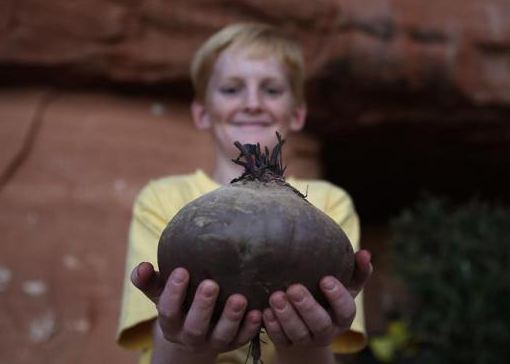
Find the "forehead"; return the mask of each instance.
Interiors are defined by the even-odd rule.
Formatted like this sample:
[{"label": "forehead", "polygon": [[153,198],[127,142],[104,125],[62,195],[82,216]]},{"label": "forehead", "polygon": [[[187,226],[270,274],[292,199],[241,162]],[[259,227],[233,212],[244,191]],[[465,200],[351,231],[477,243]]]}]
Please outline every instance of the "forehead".
[{"label": "forehead", "polygon": [[220,53],[214,65],[211,79],[235,77],[258,77],[282,79],[285,80],[288,76],[287,68],[279,58],[262,49],[246,47],[230,47]]}]

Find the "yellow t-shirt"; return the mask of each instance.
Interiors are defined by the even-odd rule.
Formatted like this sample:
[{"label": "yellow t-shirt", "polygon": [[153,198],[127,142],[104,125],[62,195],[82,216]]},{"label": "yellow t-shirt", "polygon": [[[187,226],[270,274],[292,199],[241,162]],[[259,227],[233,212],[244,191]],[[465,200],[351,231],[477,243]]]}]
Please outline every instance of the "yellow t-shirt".
[{"label": "yellow t-shirt", "polygon": [[[144,187],[135,202],[129,234],[129,243],[121,311],[117,341],[121,346],[142,351],[140,363],[150,363],[152,340],[151,324],[157,315],[155,305],[140,292],[130,281],[130,271],[142,261],[147,261],[157,267],[157,247],[161,233],[173,216],[189,202],[219,187],[217,183],[209,178],[206,174],[199,170],[193,174],[167,177],[152,181]],[[359,221],[351,200],[345,191],[325,181],[311,180],[299,180],[291,177],[286,181],[307,196],[307,200],[335,220],[341,227],[349,238],[356,252],[359,248]],[[350,330],[338,337],[332,345],[332,351],[339,353],[351,353],[361,350],[366,344],[362,299],[362,293],[356,299],[357,313]],[[217,363],[245,363],[248,345],[237,350],[222,354],[217,358]],[[268,337],[261,337],[266,344],[262,345],[262,362],[269,364],[274,353],[274,348]]]}]

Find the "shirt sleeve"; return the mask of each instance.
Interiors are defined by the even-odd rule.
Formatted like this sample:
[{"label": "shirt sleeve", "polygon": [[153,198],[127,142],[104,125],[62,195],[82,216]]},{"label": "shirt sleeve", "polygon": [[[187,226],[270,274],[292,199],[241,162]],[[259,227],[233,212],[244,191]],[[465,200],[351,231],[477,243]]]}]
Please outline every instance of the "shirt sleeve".
[{"label": "shirt sleeve", "polygon": [[[356,212],[350,196],[344,191],[337,187],[333,186],[327,196],[325,213],[335,220],[344,231],[348,237],[352,245],[355,252],[359,250],[360,246],[360,227],[359,218]],[[363,291],[355,298],[356,308],[356,316],[351,326],[350,330],[339,336],[332,344],[332,349],[335,353],[344,354],[354,353],[363,349],[367,343],[367,337],[365,327],[363,300]]]},{"label": "shirt sleeve", "polygon": [[131,349],[140,349],[145,350],[151,346],[151,329],[152,321],[157,315],[155,305],[136,288],[130,281],[130,273],[140,262],[149,262],[157,268],[157,247],[160,235],[167,223],[168,219],[152,186],[148,184],[141,192],[135,202],[133,209],[133,214],[129,232],[128,248],[120,317],[117,337],[117,341],[121,346]]}]

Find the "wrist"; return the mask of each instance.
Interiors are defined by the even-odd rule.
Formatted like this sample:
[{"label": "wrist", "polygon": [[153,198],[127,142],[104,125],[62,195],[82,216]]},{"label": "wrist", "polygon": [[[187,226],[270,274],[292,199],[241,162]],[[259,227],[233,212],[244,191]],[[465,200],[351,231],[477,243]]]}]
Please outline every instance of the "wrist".
[{"label": "wrist", "polygon": [[[192,364],[212,364],[216,361],[217,353],[213,352],[196,352],[184,347],[179,344],[167,342],[163,350],[164,356],[161,350],[159,350],[159,353],[154,352],[152,364],[167,363]],[[165,360],[161,361],[155,360],[159,356]],[[171,358],[170,362],[167,360]]]},{"label": "wrist", "polygon": [[329,364],[335,363],[334,355],[328,346],[314,347],[306,346],[308,347],[290,346],[282,347],[276,347],[277,360],[276,364],[284,364],[291,363],[295,364],[302,363]]},{"label": "wrist", "polygon": [[209,351],[198,352],[186,347],[181,344],[166,340],[158,323],[154,323],[153,344],[153,349],[152,353],[151,364],[166,364],[170,363],[187,364],[213,364],[215,361],[218,354],[217,352]]}]

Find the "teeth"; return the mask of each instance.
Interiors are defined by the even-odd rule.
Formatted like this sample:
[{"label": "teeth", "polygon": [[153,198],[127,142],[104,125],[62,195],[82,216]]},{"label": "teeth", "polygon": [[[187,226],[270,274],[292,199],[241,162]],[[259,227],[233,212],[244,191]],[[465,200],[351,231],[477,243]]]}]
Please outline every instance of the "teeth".
[{"label": "teeth", "polygon": [[240,125],[270,125],[270,123],[268,122],[259,122],[253,121],[255,122],[233,122],[233,124]]}]

